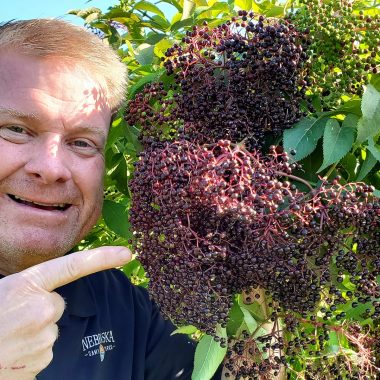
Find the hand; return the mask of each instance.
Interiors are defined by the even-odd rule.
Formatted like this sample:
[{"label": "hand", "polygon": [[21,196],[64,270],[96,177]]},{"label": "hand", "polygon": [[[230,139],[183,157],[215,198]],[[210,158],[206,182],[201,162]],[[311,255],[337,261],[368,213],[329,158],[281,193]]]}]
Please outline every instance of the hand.
[{"label": "hand", "polygon": [[0,380],[31,380],[50,363],[53,357],[52,348],[58,336],[58,328],[56,323],[62,316],[65,306],[64,299],[52,290],[92,273],[122,265],[132,257],[128,249],[120,247],[102,247],[95,249],[72,254],[42,263],[15,274],[6,277],[0,280]]}]

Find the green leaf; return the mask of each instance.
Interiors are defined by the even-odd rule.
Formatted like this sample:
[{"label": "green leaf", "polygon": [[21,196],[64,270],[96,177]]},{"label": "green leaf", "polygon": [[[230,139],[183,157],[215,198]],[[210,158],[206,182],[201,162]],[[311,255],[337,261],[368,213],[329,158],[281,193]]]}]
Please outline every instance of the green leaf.
[{"label": "green leaf", "polygon": [[[152,18],[151,24],[153,28],[158,28],[164,31],[168,30],[169,29],[171,25],[169,21],[167,19],[157,15],[154,15]],[[149,24],[148,26],[150,26]]]},{"label": "green leaf", "polygon": [[282,17],[284,14],[284,7],[273,5],[268,9],[268,10],[263,13],[268,17]]},{"label": "green leaf", "polygon": [[301,120],[292,128],[284,131],[284,146],[285,150],[289,155],[292,150],[295,150],[296,154],[291,156],[294,160],[298,161],[306,157],[312,153],[316,147],[318,141],[323,134],[325,125],[328,119],[326,118],[319,119],[312,117],[308,117]]},{"label": "green leaf", "polygon": [[202,13],[207,12],[212,12],[213,16],[215,17],[219,14],[223,12],[225,13],[229,12],[228,4],[224,3],[217,2],[210,7],[211,6],[198,6],[195,8],[194,15],[195,18],[198,18]]},{"label": "green leaf", "polygon": [[244,10],[251,10],[258,13],[262,13],[262,10],[261,3],[264,3],[260,0],[235,0],[234,3],[235,7],[237,7]]},{"label": "green leaf", "polygon": [[365,141],[369,138],[376,135],[380,130],[380,124],[377,124],[373,119],[369,119],[363,116],[359,121],[358,124],[358,130],[357,141],[359,144],[364,142]]},{"label": "green leaf", "polygon": [[376,165],[377,161],[377,160],[370,150],[367,150],[366,153],[366,157],[364,161],[361,166],[360,171],[356,180],[358,181],[362,181],[368,174],[373,168]]},{"label": "green leaf", "polygon": [[358,116],[362,116],[361,105],[361,99],[353,99],[348,101],[342,105],[334,111],[334,114],[345,114],[350,113],[354,114]]},{"label": "green leaf", "polygon": [[376,135],[380,132],[380,92],[370,83],[366,88],[363,95],[361,107],[363,116],[359,121],[358,126],[358,131],[357,142],[361,143],[367,140],[367,139]]},{"label": "green leaf", "polygon": [[369,84],[367,86],[363,95],[362,102],[362,107],[361,105],[363,116],[364,116],[370,119],[374,119],[379,120],[380,118],[380,92],[376,90],[376,89],[373,85]]},{"label": "green leaf", "polygon": [[162,33],[158,33],[152,32],[150,33],[149,33],[145,41],[145,43],[149,44],[150,45],[154,45],[161,41],[163,39],[167,37],[166,34]]},{"label": "green leaf", "polygon": [[250,10],[252,7],[253,0],[235,0],[235,6],[243,10]]},{"label": "green leaf", "polygon": [[179,328],[178,328],[171,333],[171,335],[180,334],[184,334],[188,335],[193,334],[198,330],[195,326],[191,325],[186,325],[188,326],[183,326]]},{"label": "green leaf", "polygon": [[244,304],[240,298],[239,306],[240,304],[241,309],[245,309],[248,310],[251,315],[254,319],[260,323],[261,323],[267,320],[266,309],[256,301],[250,304]]},{"label": "green leaf", "polygon": [[[207,380],[211,379],[217,369],[222,362],[224,358],[227,351],[227,347],[222,348],[219,343],[214,340],[214,338],[208,335],[204,335],[201,339],[197,346],[195,353],[194,365],[194,369],[192,375],[192,380]],[[223,337],[227,339],[226,329],[218,328],[217,331],[218,336]]]},{"label": "green leaf", "polygon": [[368,149],[377,160],[380,161],[380,145],[374,143],[373,139],[369,139]]},{"label": "green leaf", "polygon": [[153,60],[154,52],[154,46],[150,45],[146,43],[142,43],[136,50],[135,57],[140,64],[141,65],[147,65],[152,64]]},{"label": "green leaf", "polygon": [[172,42],[166,39],[163,39],[155,45],[154,50],[155,55],[159,57],[165,57],[165,53],[173,44]]},{"label": "green leaf", "polygon": [[375,87],[376,90],[380,92],[380,74],[374,74],[371,79],[370,84]]},{"label": "green leaf", "polygon": [[141,263],[136,259],[132,260],[130,262],[123,266],[122,271],[123,269],[124,274],[128,275],[127,276],[127,277],[131,277],[133,274],[137,274],[141,266]]},{"label": "green leaf", "polygon": [[115,202],[110,200],[105,200],[103,206],[103,217],[105,222],[110,229],[120,236],[128,239],[132,238],[132,234],[130,230],[130,226],[128,218],[128,214],[126,206],[120,203]]},{"label": "green leaf", "polygon": [[188,19],[183,19],[179,21],[172,24],[170,29],[172,30],[170,31],[177,31],[185,27],[192,26],[193,24],[193,19],[191,18],[186,18]]},{"label": "green leaf", "polygon": [[252,334],[257,329],[258,325],[256,321],[251,314],[246,308],[242,307],[241,306],[241,310],[243,313],[244,317],[244,321],[250,334]]},{"label": "green leaf", "polygon": [[156,72],[146,75],[145,75],[138,80],[134,85],[130,87],[128,97],[130,99],[146,84],[157,80],[162,74],[165,70],[166,69],[161,69]]},{"label": "green leaf", "polygon": [[318,172],[337,162],[349,152],[354,141],[355,135],[355,128],[358,120],[357,116],[352,114],[347,116],[345,120],[346,122],[341,125],[336,119],[329,119],[326,124],[323,139],[323,150],[324,160],[321,167],[318,170]]},{"label": "green leaf", "polygon": [[344,170],[347,172],[349,181],[350,180],[356,178],[356,171],[358,166],[357,163],[357,158],[354,154],[350,153],[347,153],[345,157],[340,161],[340,163]]},{"label": "green leaf", "polygon": [[182,7],[179,2],[178,2],[174,0],[160,0],[160,1],[156,3],[159,3],[161,2],[166,3],[172,5],[180,12],[182,12]]},{"label": "green leaf", "polygon": [[208,6],[197,6],[195,9],[194,14],[194,18],[198,18],[198,16],[205,12],[210,10],[210,7]]},{"label": "green leaf", "polygon": [[165,15],[162,10],[152,3],[147,1],[141,1],[137,3],[136,3],[134,7],[134,9],[140,10],[144,10],[155,14],[158,15],[164,19],[166,18]]},{"label": "green leaf", "polygon": [[229,313],[229,317],[227,325],[227,332],[228,336],[232,336],[235,335],[244,320],[244,315],[238,303],[235,298],[234,303]]}]

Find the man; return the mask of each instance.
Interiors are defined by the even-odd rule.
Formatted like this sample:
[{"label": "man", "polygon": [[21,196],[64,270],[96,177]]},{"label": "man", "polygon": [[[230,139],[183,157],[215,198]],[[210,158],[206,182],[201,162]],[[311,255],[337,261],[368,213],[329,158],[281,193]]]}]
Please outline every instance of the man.
[{"label": "man", "polygon": [[85,236],[100,216],[102,202],[103,152],[112,115],[121,104],[125,89],[126,76],[125,67],[110,48],[85,30],[58,20],[32,20],[13,22],[0,26],[0,298],[0,380],[64,380],[145,379],[190,379],[195,346],[182,335],[170,335],[174,327],[162,318],[144,290],[132,286],[119,269],[106,270],[123,264],[130,259],[130,251],[121,247],[106,247],[79,253],[65,254]]}]

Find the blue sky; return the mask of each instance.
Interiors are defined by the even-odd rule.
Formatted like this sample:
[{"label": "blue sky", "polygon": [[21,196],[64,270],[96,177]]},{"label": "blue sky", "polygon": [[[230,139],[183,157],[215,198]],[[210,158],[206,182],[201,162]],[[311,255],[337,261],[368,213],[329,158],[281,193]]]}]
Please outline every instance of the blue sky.
[{"label": "blue sky", "polygon": [[103,11],[106,11],[109,6],[120,3],[118,0],[90,0],[92,1],[84,0],[6,0],[0,2],[0,22],[7,21],[14,19],[46,18],[53,17],[61,17],[69,21],[82,25],[81,18],[69,15],[65,15],[68,10],[73,9],[81,9],[94,6],[99,8]]}]

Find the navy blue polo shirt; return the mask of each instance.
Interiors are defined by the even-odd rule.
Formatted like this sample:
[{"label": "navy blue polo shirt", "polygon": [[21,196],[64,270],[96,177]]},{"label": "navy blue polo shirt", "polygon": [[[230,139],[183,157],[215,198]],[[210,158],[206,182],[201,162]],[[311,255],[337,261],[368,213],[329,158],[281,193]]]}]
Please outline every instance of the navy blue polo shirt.
[{"label": "navy blue polo shirt", "polygon": [[[133,285],[121,271],[115,269],[100,272],[80,279],[56,290],[66,301],[67,305],[62,317],[58,322],[59,336],[53,347],[53,359],[49,366],[37,376],[37,380],[178,380],[190,380],[193,367],[195,344],[184,335],[180,334],[170,335],[175,328],[170,322],[163,319],[159,313],[157,306],[151,301],[146,290]],[[220,379],[220,370],[214,379]]]}]

